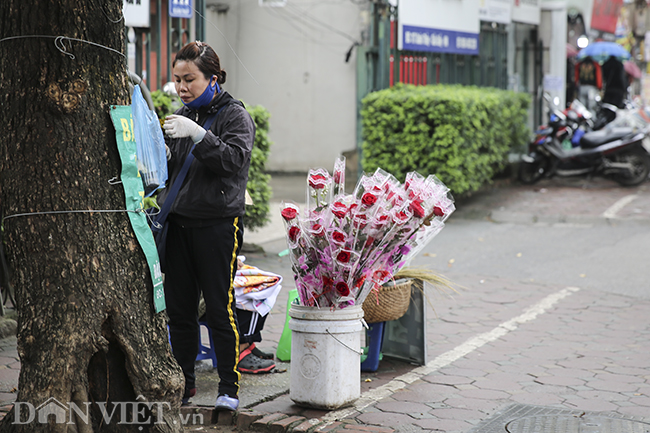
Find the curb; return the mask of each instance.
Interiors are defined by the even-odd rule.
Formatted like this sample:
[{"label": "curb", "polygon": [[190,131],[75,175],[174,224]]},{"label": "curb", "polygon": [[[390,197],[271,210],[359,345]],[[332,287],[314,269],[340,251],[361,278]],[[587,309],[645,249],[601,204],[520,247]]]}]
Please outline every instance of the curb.
[{"label": "curb", "polygon": [[328,422],[315,418],[310,419],[300,416],[277,413],[263,413],[252,410],[244,410],[232,412],[224,411],[217,411],[211,408],[196,406],[182,406],[181,411],[182,418],[192,421],[191,415],[202,414],[202,424],[197,423],[191,426],[186,424],[186,432],[202,432],[207,425],[233,426],[240,431],[248,431],[264,433],[393,433],[394,429],[369,425],[359,424],[354,420],[347,420],[332,422]]}]

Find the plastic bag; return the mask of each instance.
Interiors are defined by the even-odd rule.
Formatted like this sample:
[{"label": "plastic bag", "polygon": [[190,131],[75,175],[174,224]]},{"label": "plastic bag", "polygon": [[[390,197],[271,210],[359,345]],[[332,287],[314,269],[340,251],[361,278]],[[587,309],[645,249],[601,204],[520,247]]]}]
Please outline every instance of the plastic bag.
[{"label": "plastic bag", "polygon": [[155,111],[149,109],[148,105],[143,96],[140,85],[135,85],[132,99],[132,112],[134,124],[134,132],[136,143],[138,169],[142,178],[144,186],[145,197],[149,197],[157,190],[164,187],[168,177],[166,152],[165,143],[159,119]]}]

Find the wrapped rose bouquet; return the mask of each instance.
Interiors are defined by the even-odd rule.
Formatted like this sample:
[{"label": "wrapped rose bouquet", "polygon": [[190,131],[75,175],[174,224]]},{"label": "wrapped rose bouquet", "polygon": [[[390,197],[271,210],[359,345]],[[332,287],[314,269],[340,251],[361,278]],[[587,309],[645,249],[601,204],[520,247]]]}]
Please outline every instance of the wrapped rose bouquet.
[{"label": "wrapped rose bouquet", "polygon": [[338,309],[353,305],[361,305],[371,291],[377,290],[437,235],[444,226],[444,222],[455,209],[453,199],[447,187],[435,176],[424,177],[416,172],[408,173],[403,184],[388,172],[378,169],[371,175],[364,174],[358,181],[352,194],[345,194],[345,158],[339,158],[335,163],[333,175],[323,168],[309,170],[307,181],[306,209],[302,210],[293,202],[283,202],[281,212],[285,226],[290,258],[301,305],[324,308]]}]

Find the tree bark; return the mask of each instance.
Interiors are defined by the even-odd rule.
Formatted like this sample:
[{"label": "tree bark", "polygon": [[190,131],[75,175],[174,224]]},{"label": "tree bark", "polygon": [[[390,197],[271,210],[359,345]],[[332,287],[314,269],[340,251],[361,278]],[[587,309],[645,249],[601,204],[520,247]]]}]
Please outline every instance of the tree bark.
[{"label": "tree bark", "polygon": [[[111,105],[130,105],[124,48],[123,0],[1,0],[0,5],[0,83],[0,199],[6,249],[16,293],[18,316],[18,350],[21,366],[16,407],[3,420],[0,431],[59,431],[100,432],[182,431],[179,413],[184,380],[169,346],[164,312],[156,314],[153,305],[153,288],[147,262],[130,225],[122,186],[108,181],[120,177],[121,165],[109,111]],[[65,423],[50,415],[46,424],[39,420],[38,408],[52,398],[67,410]],[[89,402],[89,421],[72,408],[84,409]],[[81,210],[111,210],[116,212],[68,212]],[[35,408],[34,419],[29,424],[30,408]],[[128,406],[122,402],[142,403]]]}]

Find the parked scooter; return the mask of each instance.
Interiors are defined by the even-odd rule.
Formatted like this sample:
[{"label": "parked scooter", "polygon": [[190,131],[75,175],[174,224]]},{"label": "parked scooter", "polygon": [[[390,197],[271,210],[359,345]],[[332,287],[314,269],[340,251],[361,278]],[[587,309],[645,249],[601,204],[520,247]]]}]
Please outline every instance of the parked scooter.
[{"label": "parked scooter", "polygon": [[598,131],[585,132],[585,128],[569,118],[547,98],[551,114],[549,123],[535,132],[536,136],[529,146],[528,154],[522,156],[519,169],[519,178],[522,183],[532,184],[545,177],[586,175],[602,175],[610,178],[624,186],[633,186],[644,182],[650,173],[650,156],[643,146],[643,140],[650,140],[648,136],[649,128],[623,127],[611,124]]}]

